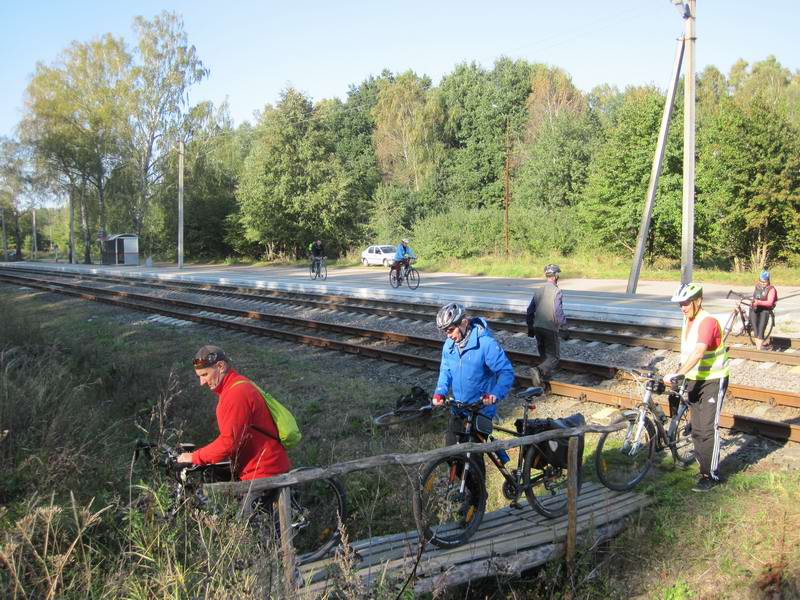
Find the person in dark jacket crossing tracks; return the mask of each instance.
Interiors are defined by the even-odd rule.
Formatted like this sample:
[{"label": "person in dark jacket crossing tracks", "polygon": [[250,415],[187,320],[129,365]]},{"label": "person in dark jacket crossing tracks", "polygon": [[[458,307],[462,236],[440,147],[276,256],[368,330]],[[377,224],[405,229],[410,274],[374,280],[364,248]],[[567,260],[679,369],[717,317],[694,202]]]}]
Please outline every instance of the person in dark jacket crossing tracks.
[{"label": "person in dark jacket crossing tracks", "polygon": [[536,289],[527,310],[526,319],[529,337],[535,337],[538,351],[541,361],[538,367],[531,367],[531,378],[534,386],[540,386],[543,380],[549,380],[560,362],[560,344],[559,337],[561,328],[566,325],[566,319],[563,308],[562,293],[557,284],[561,271],[557,264],[548,264],[543,271],[548,281],[544,285]]}]

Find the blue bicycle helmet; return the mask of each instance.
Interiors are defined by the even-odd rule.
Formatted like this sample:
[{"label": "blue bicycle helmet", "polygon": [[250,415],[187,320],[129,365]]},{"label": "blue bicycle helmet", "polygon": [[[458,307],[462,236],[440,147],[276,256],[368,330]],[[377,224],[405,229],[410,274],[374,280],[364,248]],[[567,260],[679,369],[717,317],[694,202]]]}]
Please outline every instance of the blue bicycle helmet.
[{"label": "blue bicycle helmet", "polygon": [[770,275],[768,270],[764,270],[760,273],[759,278],[759,280],[763,282],[768,282],[770,279]]}]

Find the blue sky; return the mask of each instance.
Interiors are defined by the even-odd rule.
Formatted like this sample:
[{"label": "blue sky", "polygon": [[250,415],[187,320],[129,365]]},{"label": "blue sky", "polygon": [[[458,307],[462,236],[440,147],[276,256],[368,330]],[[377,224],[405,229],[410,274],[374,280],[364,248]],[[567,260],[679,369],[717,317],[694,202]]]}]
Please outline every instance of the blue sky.
[{"label": "blue sky", "polygon": [[[72,40],[87,41],[108,32],[134,42],[131,23],[136,14],[149,18],[167,9],[183,15],[188,36],[211,73],[209,78],[190,92],[192,100],[228,101],[236,124],[252,119],[253,112],[278,99],[280,91],[291,84],[316,100],[337,96],[344,98],[349,86],[387,68],[397,73],[408,69],[431,76],[435,84],[459,62],[474,60],[488,67],[502,55],[560,66],[585,91],[602,82],[621,86],[652,83],[666,88],[672,64],[676,38],[682,33],[683,21],[669,0],[618,0],[611,2],[580,0],[474,1],[470,0],[334,1],[163,1],[140,0],[133,2],[2,0],[0,7],[0,135],[11,135],[22,114],[24,90],[38,60],[50,64]],[[733,0],[699,0],[697,15],[697,70],[711,63],[726,72],[739,57],[754,63],[772,54],[791,71],[800,69],[800,44],[797,40],[798,8],[787,0],[745,1]]]}]

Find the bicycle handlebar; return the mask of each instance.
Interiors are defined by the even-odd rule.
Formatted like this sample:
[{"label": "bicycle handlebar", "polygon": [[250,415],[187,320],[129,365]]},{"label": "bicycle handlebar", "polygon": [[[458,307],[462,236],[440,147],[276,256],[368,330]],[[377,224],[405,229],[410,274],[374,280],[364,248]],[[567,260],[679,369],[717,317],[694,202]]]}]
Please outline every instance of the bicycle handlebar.
[{"label": "bicycle handlebar", "polygon": [[729,290],[728,294],[726,295],[726,299],[730,299],[732,295],[739,299],[737,302],[745,305],[750,306],[752,302],[752,297],[740,293],[733,290]]},{"label": "bicycle handlebar", "polygon": [[[180,451],[164,444],[159,444],[141,440],[137,440],[134,452],[134,459],[137,460],[144,453],[153,460],[159,467],[163,467],[168,472],[173,473],[184,469],[188,469],[195,466],[191,463],[178,462]],[[157,457],[153,457],[153,450],[157,450]]]}]

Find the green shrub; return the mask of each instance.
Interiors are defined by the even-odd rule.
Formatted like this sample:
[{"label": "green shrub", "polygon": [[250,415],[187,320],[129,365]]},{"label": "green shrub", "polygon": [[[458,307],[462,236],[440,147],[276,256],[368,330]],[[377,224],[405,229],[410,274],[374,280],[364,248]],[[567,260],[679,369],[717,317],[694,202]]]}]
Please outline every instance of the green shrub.
[{"label": "green shrub", "polygon": [[[485,208],[472,210],[456,209],[420,220],[414,227],[412,245],[416,253],[426,259],[456,258],[462,259],[503,252],[505,245],[504,211],[496,208]],[[549,255],[554,254],[569,255],[577,246],[577,234],[574,228],[571,210],[567,208],[511,208],[509,215],[509,249],[515,254]]]}]

